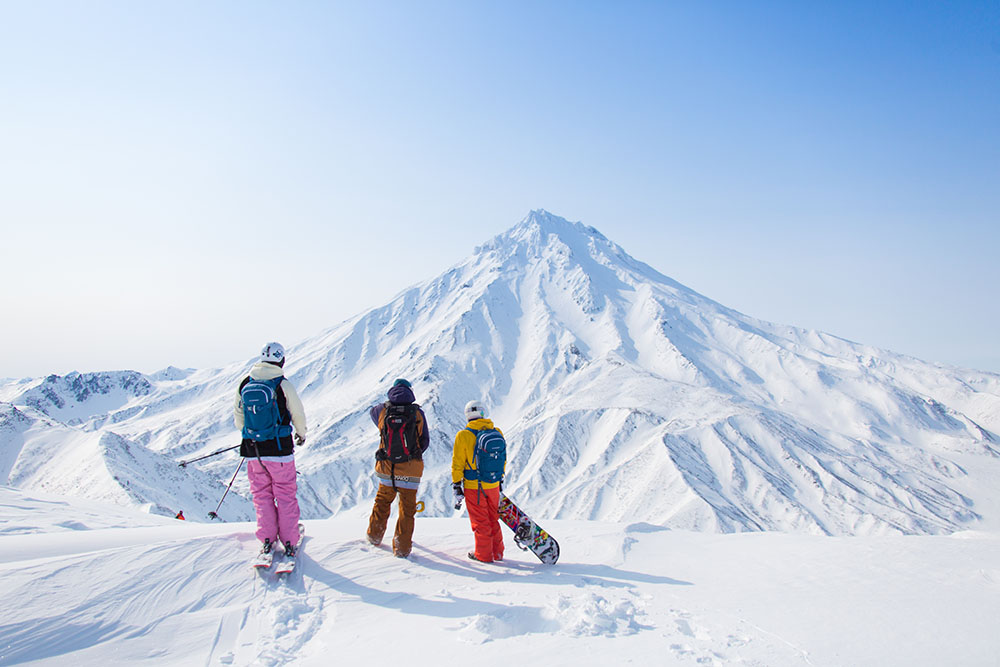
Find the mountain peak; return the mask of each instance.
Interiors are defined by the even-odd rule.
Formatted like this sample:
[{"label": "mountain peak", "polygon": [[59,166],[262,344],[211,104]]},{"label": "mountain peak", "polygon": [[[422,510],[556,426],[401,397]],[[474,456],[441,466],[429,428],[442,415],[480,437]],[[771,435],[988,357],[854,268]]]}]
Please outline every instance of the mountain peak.
[{"label": "mountain peak", "polygon": [[578,222],[573,222],[542,209],[536,209],[531,211],[519,223],[477,248],[475,254],[480,255],[493,252],[507,258],[514,256],[537,256],[547,248],[558,246],[582,251],[596,243],[616,255],[622,256],[625,252],[610,241],[596,229]]},{"label": "mountain peak", "polygon": [[521,221],[518,226],[523,226],[554,227],[560,226],[565,227],[575,225],[573,223],[560,216],[555,215],[544,209],[535,209],[530,211]]},{"label": "mountain peak", "polygon": [[583,228],[580,223],[571,221],[542,209],[536,209],[531,211],[518,223],[494,239],[494,241],[500,240],[505,243],[518,242],[523,243],[525,242],[544,245],[548,242],[549,236],[554,235],[561,238],[578,235]]},{"label": "mountain peak", "polygon": [[564,218],[551,213],[544,209],[534,209],[519,223],[511,231],[522,229],[527,230],[536,230],[545,235],[556,235],[566,240],[566,235],[595,237],[605,242],[609,241],[597,229],[585,225],[580,222],[572,222]]}]

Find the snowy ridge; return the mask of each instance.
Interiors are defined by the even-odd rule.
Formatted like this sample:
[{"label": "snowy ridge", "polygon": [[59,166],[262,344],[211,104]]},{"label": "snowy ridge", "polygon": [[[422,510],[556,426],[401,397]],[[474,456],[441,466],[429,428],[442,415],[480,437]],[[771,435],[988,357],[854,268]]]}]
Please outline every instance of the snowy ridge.
[{"label": "snowy ridge", "polygon": [[[433,279],[406,289],[392,300],[289,348],[289,376],[303,398],[310,425],[309,443],[297,456],[304,517],[317,519],[368,505],[375,492],[371,469],[377,434],[364,409],[382,400],[394,377],[408,377],[433,429],[422,492],[427,516],[451,516],[448,486],[452,437],[465,424],[460,409],[472,397],[485,399],[510,444],[507,490],[530,513],[561,519],[633,520],[678,528],[724,532],[770,530],[840,535],[949,533],[976,524],[987,488],[976,471],[1000,454],[1000,375],[936,365],[819,333],[759,321],[720,305],[637,261],[594,229],[536,210],[516,226],[477,248],[472,256]],[[249,364],[239,363],[217,370],[169,372],[146,380],[151,390],[122,397],[105,415],[87,415],[80,428],[108,431],[169,459],[180,460],[236,443],[230,416],[235,388]],[[221,456],[195,465],[221,483],[227,483],[237,459]],[[9,384],[0,395],[21,407],[24,383],[17,397]],[[61,413],[47,407],[46,415],[82,419],[80,411]],[[245,476],[239,476],[233,490],[247,497]]]},{"label": "snowy ridge", "polygon": [[113,413],[133,399],[148,395],[152,390],[152,385],[142,374],[132,371],[99,373],[72,373],[65,376],[51,375],[34,383],[28,388],[8,400],[13,403],[30,406],[51,417],[70,425],[82,424],[89,419]]},{"label": "snowy ridge", "polygon": [[32,421],[28,416],[11,404],[0,402],[0,479],[6,480],[17,461],[24,444],[24,435],[31,425]]},{"label": "snowy ridge", "polygon": [[[182,470],[174,460],[107,430],[91,431],[70,427],[40,415],[34,418],[9,406],[7,415],[0,418],[0,451],[17,452],[9,467],[0,468],[9,484],[20,488],[70,496],[76,495],[125,507],[139,507],[152,514],[172,517],[180,510],[213,507],[224,491],[217,477],[196,468]],[[231,517],[243,519],[253,518],[254,512],[251,503],[236,493],[227,498]]]}]

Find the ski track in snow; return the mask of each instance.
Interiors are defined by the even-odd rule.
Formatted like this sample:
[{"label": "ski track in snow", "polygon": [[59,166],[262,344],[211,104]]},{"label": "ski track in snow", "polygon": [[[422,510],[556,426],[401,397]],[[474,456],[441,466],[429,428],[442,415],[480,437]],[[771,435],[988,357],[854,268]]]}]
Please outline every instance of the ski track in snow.
[{"label": "ski track in snow", "polygon": [[298,658],[303,648],[313,637],[326,620],[323,597],[310,593],[308,580],[302,575],[306,560],[305,547],[309,539],[305,537],[295,572],[288,575],[276,575],[274,569],[281,557],[276,557],[274,566],[267,570],[252,570],[247,577],[251,591],[251,601],[246,605],[226,613],[218,622],[218,630],[213,640],[207,664],[238,665],[261,665],[269,667],[291,663]]}]

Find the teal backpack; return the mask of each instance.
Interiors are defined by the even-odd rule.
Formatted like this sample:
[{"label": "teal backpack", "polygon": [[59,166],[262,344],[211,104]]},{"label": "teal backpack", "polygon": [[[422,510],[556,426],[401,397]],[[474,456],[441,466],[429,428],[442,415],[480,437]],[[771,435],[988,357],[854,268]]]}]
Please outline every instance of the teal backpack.
[{"label": "teal backpack", "polygon": [[258,380],[251,378],[243,387],[240,392],[243,406],[244,424],[242,432],[243,438],[258,442],[273,440],[277,440],[279,451],[281,448],[281,442],[280,438],[290,436],[292,432],[291,425],[280,425],[280,412],[277,402],[277,389],[284,377],[280,377],[270,380]]},{"label": "teal backpack", "polygon": [[506,460],[506,441],[498,429],[486,429],[478,431],[471,428],[466,428],[476,436],[473,461],[474,469],[465,470],[465,479],[488,483],[502,482]]}]

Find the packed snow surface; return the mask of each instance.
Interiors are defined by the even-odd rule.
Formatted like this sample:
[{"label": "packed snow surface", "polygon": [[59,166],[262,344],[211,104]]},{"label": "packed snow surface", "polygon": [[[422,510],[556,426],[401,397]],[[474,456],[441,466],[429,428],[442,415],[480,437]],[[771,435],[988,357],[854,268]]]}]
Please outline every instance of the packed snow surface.
[{"label": "packed snow surface", "polygon": [[783,665],[994,665],[1000,646],[995,624],[1000,615],[1000,542],[996,534],[967,532],[944,536],[831,537],[773,533],[715,534],[673,530],[647,524],[552,519],[544,524],[563,546],[560,562],[548,567],[515,547],[508,531],[506,558],[499,564],[480,564],[465,557],[473,540],[466,517],[419,518],[410,559],[396,559],[387,547],[371,547],[363,538],[365,515],[357,511],[306,523],[307,536],[296,572],[285,581],[250,569],[257,546],[251,523],[195,524],[84,501],[35,495],[0,486],[0,596],[8,603],[0,627],[0,665],[296,665],[361,664],[399,652],[406,664],[436,666],[474,660],[481,665],[542,664]]}]

